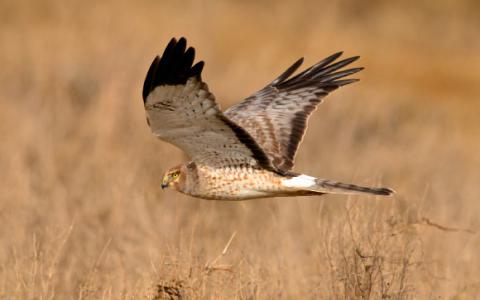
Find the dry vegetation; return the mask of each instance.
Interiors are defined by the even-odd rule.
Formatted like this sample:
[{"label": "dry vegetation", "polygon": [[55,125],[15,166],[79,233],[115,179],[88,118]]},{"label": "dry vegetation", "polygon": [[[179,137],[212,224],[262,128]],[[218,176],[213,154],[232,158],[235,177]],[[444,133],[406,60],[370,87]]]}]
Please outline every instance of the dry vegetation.
[{"label": "dry vegetation", "polygon": [[[53,1],[1,0],[0,5],[0,132],[2,139],[0,146],[0,299],[306,299],[473,299],[480,294],[480,244],[479,233],[480,208],[479,73],[480,69],[479,8],[478,1],[404,1],[394,5],[382,1],[276,2],[246,2],[242,5],[224,1],[181,3],[152,1]],[[185,159],[177,149],[153,139],[146,125],[140,94],[144,76],[153,55],[162,50],[170,37],[185,35],[207,63],[204,76],[224,108],[261,87],[302,54],[308,65],[340,49],[351,55],[361,55],[362,81],[334,93],[316,112],[297,160],[296,169],[320,176],[363,184],[381,184],[395,188],[398,194],[392,198],[324,196],[316,198],[272,199],[235,203],[201,201],[158,188],[164,169]]]}]

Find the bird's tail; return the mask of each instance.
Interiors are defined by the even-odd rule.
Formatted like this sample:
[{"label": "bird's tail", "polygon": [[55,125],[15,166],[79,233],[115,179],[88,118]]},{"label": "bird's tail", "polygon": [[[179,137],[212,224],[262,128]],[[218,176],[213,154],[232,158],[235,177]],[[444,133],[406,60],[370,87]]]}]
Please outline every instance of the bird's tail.
[{"label": "bird's tail", "polygon": [[314,191],[325,193],[340,194],[371,194],[375,195],[390,196],[395,192],[391,189],[387,188],[379,188],[359,186],[358,185],[342,183],[329,180],[319,179],[317,177],[314,187]]},{"label": "bird's tail", "polygon": [[287,179],[283,181],[283,185],[287,187],[299,189],[320,194],[365,194],[376,195],[389,196],[395,193],[392,189],[386,188],[380,188],[368,187],[360,186],[352,184],[348,184],[325,179],[317,178],[305,175],[299,175],[294,177]]}]

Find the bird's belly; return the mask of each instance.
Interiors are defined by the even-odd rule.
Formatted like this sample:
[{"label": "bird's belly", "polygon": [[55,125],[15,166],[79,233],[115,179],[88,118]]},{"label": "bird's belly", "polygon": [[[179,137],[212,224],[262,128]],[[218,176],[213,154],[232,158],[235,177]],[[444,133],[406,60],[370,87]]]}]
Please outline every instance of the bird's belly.
[{"label": "bird's belly", "polygon": [[252,189],[244,188],[233,193],[224,195],[226,198],[232,197],[232,200],[246,199],[250,199],[268,197],[272,195],[273,194],[267,191],[263,191]]},{"label": "bird's belly", "polygon": [[209,200],[218,200],[233,201],[253,199],[264,198],[273,196],[273,194],[268,192],[252,190],[242,190],[240,191],[230,192],[222,191],[212,192],[210,191],[206,193],[198,194],[193,196]]},{"label": "bird's belly", "polygon": [[278,175],[264,170],[229,170],[215,169],[200,175],[201,175],[200,181],[203,181],[202,186],[207,187],[196,192],[199,192],[195,196],[206,199],[223,200],[244,200],[256,198],[273,197],[281,186],[281,185]]}]

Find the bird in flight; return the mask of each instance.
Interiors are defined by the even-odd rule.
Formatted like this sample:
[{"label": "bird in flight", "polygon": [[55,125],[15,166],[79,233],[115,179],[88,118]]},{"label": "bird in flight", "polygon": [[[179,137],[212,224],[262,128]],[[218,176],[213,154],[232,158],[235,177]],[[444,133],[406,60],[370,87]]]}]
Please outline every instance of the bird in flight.
[{"label": "bird in flight", "polygon": [[143,98],[147,122],[155,136],[182,149],[192,161],[170,168],[163,177],[161,188],[170,187],[182,193],[195,197],[213,200],[241,200],[267,197],[320,195],[327,194],[354,194],[391,195],[393,190],[386,188],[365,187],[328,180],[293,172],[294,157],[305,132],[308,118],[325,96],[340,87],[359,80],[346,78],[364,68],[342,69],[359,58],[353,57],[337,61],[342,53],[335,53],[300,73],[293,75],[303,62],[302,57],[268,85],[241,102],[222,112],[206,83],[202,81],[201,75],[204,64],[203,60],[194,64],[195,49],[187,46],[186,38],[172,38],[161,56],[155,57],[147,73],[143,88]]}]

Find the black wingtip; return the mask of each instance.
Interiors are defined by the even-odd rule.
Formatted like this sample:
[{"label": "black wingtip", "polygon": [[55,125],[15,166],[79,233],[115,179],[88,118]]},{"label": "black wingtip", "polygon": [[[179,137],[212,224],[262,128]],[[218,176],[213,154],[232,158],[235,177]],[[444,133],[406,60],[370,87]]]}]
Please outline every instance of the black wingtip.
[{"label": "black wingtip", "polygon": [[308,86],[317,86],[330,92],[342,86],[358,81],[358,79],[342,79],[352,74],[359,72],[365,68],[360,67],[344,70],[340,70],[350,64],[358,60],[361,56],[354,56],[336,62],[343,54],[342,50],[333,54],[325,58],[309,68],[294,76],[290,77],[299,65],[295,64],[286,71],[272,83],[278,88],[283,89],[296,89]]},{"label": "black wingtip", "polygon": [[305,58],[301,57],[294,63],[285,71],[280,75],[273,81],[269,84],[273,86],[278,84],[284,81],[290,77],[302,64]]},{"label": "black wingtip", "polygon": [[390,196],[391,196],[396,193],[395,192],[393,189],[385,188],[379,188],[375,189],[377,195]]},{"label": "black wingtip", "polygon": [[152,90],[153,91],[157,86],[164,85],[172,85],[185,84],[189,78],[194,77],[199,78],[203,69],[204,65],[203,61],[197,63],[193,66],[195,55],[195,49],[191,47],[187,48],[187,40],[182,36],[178,41],[175,37],[170,40],[161,57],[157,56],[153,61],[147,73],[143,87],[142,95],[144,102]]},{"label": "black wingtip", "polygon": [[148,95],[153,88],[152,89],[152,84],[154,76],[156,73],[156,69],[158,68],[158,64],[160,60],[160,56],[156,56],[150,66],[147,72],[147,74],[144,83],[142,92],[142,96],[144,101],[145,102]]}]

